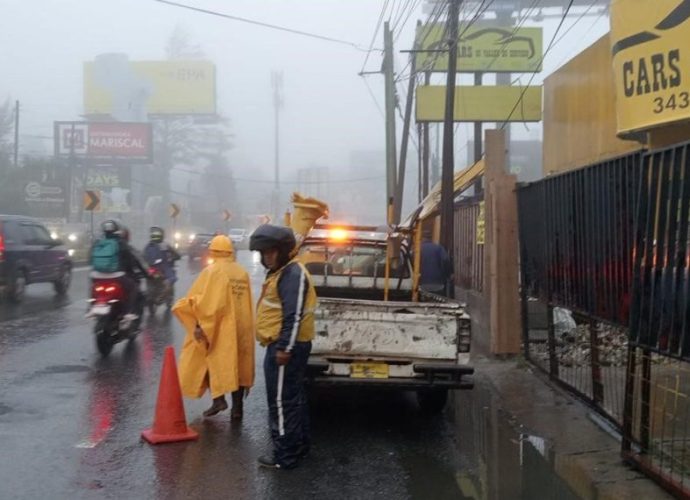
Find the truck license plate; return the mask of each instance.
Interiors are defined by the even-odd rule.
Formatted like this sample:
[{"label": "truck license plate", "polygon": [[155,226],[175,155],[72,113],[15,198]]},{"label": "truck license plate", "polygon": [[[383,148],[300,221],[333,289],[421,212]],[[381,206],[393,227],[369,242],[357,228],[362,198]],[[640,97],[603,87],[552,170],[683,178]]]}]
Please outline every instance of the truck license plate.
[{"label": "truck license plate", "polygon": [[351,378],[378,379],[382,379],[389,378],[389,366],[385,363],[351,363],[351,372],[350,374]]}]

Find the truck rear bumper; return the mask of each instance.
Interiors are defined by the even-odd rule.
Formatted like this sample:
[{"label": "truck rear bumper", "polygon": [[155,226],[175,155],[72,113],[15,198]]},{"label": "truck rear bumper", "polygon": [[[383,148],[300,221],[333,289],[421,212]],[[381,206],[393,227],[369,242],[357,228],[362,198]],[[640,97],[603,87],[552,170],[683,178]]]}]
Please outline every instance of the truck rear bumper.
[{"label": "truck rear bumper", "polygon": [[440,388],[456,390],[465,390],[474,388],[473,380],[463,378],[474,373],[473,367],[451,363],[413,363],[413,371],[418,376],[410,377],[366,378],[356,378],[328,373],[329,369],[329,363],[321,359],[309,359],[307,374],[310,383],[317,386],[360,386],[390,388],[400,390],[413,390],[435,388]]}]

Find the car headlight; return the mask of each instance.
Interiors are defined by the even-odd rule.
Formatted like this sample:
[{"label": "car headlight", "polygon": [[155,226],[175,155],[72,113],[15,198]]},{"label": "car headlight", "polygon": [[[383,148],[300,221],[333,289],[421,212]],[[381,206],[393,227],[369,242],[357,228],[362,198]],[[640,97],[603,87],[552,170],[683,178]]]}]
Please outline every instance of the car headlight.
[{"label": "car headlight", "polygon": [[68,255],[71,257],[73,257],[75,253],[75,250],[73,249],[68,249]]},{"label": "car headlight", "polygon": [[50,234],[51,239],[55,240],[58,239],[58,234],[54,231],[53,230]]},{"label": "car headlight", "polygon": [[182,238],[182,234],[179,232],[175,232],[174,235],[174,239],[176,240],[180,240]]},{"label": "car headlight", "polygon": [[193,242],[195,240],[196,236],[195,234],[191,234],[189,237],[189,242]]},{"label": "car headlight", "polygon": [[72,233],[70,234],[69,234],[67,239],[71,242],[76,242],[78,238],[76,234]]}]

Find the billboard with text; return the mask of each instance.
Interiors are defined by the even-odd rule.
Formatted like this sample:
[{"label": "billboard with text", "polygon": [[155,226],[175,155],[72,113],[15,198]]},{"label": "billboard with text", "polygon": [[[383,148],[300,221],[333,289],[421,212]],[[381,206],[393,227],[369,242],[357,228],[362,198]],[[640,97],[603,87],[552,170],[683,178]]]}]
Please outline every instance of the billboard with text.
[{"label": "billboard with text", "polygon": [[84,158],[94,160],[125,160],[131,163],[152,163],[153,137],[152,126],[148,123],[103,122],[56,122],[54,127],[55,147],[55,156]]}]

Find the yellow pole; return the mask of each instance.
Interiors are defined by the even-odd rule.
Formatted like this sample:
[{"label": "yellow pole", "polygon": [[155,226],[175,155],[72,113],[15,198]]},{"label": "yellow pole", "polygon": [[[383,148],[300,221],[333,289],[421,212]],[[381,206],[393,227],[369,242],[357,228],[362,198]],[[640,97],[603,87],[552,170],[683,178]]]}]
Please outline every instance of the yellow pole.
[{"label": "yellow pole", "polygon": [[422,225],[421,221],[417,221],[414,228],[413,235],[414,260],[413,265],[413,288],[412,299],[415,303],[419,301],[419,283],[421,275],[421,253],[422,231]]},{"label": "yellow pole", "polygon": [[[389,301],[390,270],[391,260],[391,235],[389,231],[387,238],[386,245],[386,253],[385,274],[384,297],[384,301]],[[393,216],[393,208],[392,197],[388,202],[387,212],[389,228],[392,224]]]}]

